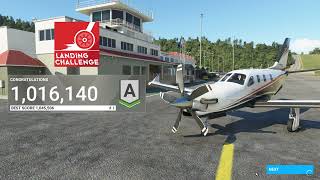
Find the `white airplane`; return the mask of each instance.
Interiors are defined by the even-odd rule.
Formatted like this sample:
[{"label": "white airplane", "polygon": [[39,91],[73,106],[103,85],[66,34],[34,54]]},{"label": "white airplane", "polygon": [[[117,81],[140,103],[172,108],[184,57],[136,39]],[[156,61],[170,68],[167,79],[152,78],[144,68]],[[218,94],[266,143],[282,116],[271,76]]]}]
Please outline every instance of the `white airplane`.
[{"label": "white airplane", "polygon": [[[286,70],[289,48],[290,39],[286,38],[279,53],[279,58],[272,67],[265,69],[247,69],[231,71],[225,75],[218,81],[212,84],[205,84],[193,90],[184,87],[183,76],[183,68],[182,64],[178,65],[176,75],[177,86],[160,83],[158,75],[154,80],[148,83],[149,85],[181,93],[181,99],[165,93],[160,93],[161,98],[168,103],[180,109],[178,116],[172,129],[173,134],[177,132],[181,119],[182,114],[186,115],[190,113],[200,127],[202,136],[207,136],[208,130],[207,119],[218,118],[216,117],[226,116],[226,112],[236,110],[245,107],[250,107],[254,108],[259,107],[263,107],[290,108],[289,119],[287,124],[287,128],[289,132],[297,131],[299,127],[300,118],[300,108],[320,108],[320,100],[270,100],[272,96],[277,94],[282,88],[286,78],[289,74],[303,72],[319,70],[320,69],[316,69],[293,71]],[[201,117],[208,117],[204,122]]]}]

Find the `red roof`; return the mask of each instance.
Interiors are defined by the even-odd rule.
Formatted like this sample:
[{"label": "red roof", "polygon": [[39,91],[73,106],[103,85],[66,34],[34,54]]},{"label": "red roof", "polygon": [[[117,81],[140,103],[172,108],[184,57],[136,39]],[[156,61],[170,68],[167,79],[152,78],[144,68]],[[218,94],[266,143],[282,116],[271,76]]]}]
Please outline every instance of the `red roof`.
[{"label": "red roof", "polygon": [[169,55],[179,57],[177,56],[181,56],[185,57],[186,60],[195,61],[193,57],[189,55],[177,52],[168,52]]},{"label": "red roof", "polygon": [[22,52],[14,50],[9,50],[0,54],[0,66],[22,66],[41,67],[47,67],[41,61],[35,58],[33,58],[27,55]]}]

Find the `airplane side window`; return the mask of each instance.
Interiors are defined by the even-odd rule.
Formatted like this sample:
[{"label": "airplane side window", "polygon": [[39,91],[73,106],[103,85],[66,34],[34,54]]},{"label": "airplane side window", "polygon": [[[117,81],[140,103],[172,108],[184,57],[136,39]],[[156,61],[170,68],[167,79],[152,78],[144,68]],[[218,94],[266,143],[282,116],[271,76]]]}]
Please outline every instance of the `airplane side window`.
[{"label": "airplane side window", "polygon": [[248,83],[248,87],[252,86],[254,84],[254,80],[253,76],[251,76]]},{"label": "airplane side window", "polygon": [[272,74],[270,74],[270,80],[273,80]]},{"label": "airplane side window", "polygon": [[264,81],[267,81],[266,76],[264,74],[263,77]]},{"label": "airplane side window", "polygon": [[260,83],[260,76],[259,75],[255,76],[257,77],[257,82]]}]

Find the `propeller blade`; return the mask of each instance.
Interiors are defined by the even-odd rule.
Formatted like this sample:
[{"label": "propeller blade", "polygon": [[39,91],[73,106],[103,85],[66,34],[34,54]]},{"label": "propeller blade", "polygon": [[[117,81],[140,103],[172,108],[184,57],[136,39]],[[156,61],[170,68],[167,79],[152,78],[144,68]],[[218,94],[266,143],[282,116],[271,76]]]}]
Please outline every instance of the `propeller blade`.
[{"label": "propeller blade", "polygon": [[195,120],[199,126],[201,130],[201,133],[205,136],[206,136],[208,132],[208,128],[206,124],[201,120],[202,119],[198,117],[195,111],[190,111],[192,116]]},{"label": "propeller blade", "polygon": [[184,86],[183,73],[183,66],[184,65],[180,64],[177,66],[176,77],[176,81],[177,83],[181,94],[183,94],[184,90]]},{"label": "propeller blade", "polygon": [[179,127],[180,122],[181,120],[183,109],[180,109],[179,113],[178,114],[177,118],[173,127],[172,130],[173,133],[176,133]]}]

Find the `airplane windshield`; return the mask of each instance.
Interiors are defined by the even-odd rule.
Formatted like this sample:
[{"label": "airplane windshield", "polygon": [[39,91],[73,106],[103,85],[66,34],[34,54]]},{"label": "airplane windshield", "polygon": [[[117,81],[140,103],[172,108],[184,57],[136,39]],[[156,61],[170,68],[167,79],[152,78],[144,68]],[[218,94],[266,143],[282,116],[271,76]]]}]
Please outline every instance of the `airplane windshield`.
[{"label": "airplane windshield", "polygon": [[222,82],[226,80],[227,78],[228,80],[228,77],[232,74],[230,73],[226,74],[220,81]]},{"label": "airplane windshield", "polygon": [[236,83],[242,85],[244,84],[246,77],[246,75],[237,73],[235,73],[229,78],[228,82],[231,82]]}]

